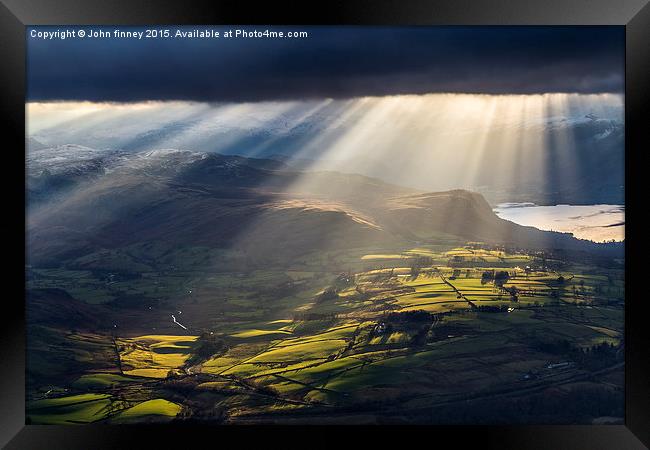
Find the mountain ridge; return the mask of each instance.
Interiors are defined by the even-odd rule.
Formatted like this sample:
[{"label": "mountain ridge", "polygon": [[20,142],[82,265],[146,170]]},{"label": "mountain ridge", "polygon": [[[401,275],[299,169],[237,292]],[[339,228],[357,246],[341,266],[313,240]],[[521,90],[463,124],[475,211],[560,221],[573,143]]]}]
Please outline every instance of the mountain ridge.
[{"label": "mountain ridge", "polygon": [[[65,263],[97,252],[145,242],[162,241],[186,246],[199,245],[217,248],[240,247],[256,257],[281,253],[293,256],[312,251],[361,245],[414,242],[434,238],[439,232],[461,238],[533,248],[564,248],[573,250],[599,252],[607,247],[576,239],[567,234],[541,231],[530,227],[523,227],[499,218],[481,194],[459,189],[441,192],[420,192],[361,175],[332,172],[301,172],[271,161],[238,157],[163,152],[143,165],[129,164],[130,158],[138,158],[143,155],[121,156],[121,163],[99,176],[82,181],[61,198],[35,208],[28,216],[28,238],[32,263]],[[191,159],[179,164],[178,156]]]}]

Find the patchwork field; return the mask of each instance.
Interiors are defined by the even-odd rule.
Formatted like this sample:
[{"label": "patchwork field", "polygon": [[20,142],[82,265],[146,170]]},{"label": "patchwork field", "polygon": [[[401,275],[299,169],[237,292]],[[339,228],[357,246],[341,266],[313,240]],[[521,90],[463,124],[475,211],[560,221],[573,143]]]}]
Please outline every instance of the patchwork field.
[{"label": "patchwork field", "polygon": [[[221,258],[198,247],[169,256],[168,266],[147,267],[138,278],[92,269],[35,269],[28,288],[45,292],[64,291],[72,300],[60,294],[63,302],[75,300],[91,306],[92,326],[85,325],[83,316],[68,326],[33,325],[29,339],[32,363],[27,410],[30,423],[152,422],[182,420],[217,423],[316,423],[321,417],[344,418],[346,423],[378,422],[384,419],[428,422],[436,411],[453,423],[479,419],[488,399],[503,410],[519,405],[522,423],[535,416],[543,422],[563,419],[559,412],[533,410],[529,402],[544,402],[560,388],[567,399],[582,398],[595,386],[603,389],[609,416],[621,414],[622,385],[610,382],[622,374],[624,278],[622,268],[564,261],[555,256],[469,245],[430,246],[400,250],[354,249],[300,259],[281,270],[227,271],[189,270],[199,258]],[[49,349],[61,353],[60,364],[50,367]],[[595,410],[586,422],[606,414]]]}]

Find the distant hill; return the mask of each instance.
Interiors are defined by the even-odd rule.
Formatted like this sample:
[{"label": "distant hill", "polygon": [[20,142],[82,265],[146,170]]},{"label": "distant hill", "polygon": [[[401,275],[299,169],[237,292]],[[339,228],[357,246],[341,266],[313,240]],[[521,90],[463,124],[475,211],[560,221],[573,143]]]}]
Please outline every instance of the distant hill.
[{"label": "distant hill", "polygon": [[93,177],[78,177],[78,171],[60,173],[64,180],[69,175],[73,180],[65,193],[34,206],[28,215],[28,235],[29,263],[93,268],[93,254],[147,242],[164,242],[170,246],[204,246],[214,248],[234,248],[253,257],[269,256],[291,258],[311,252],[354,247],[408,243],[430,239],[441,233],[465,239],[510,244],[528,248],[560,248],[598,252],[613,248],[575,239],[569,235],[520,226],[499,218],[480,194],[462,190],[426,193],[389,184],[369,177],[331,172],[298,172],[277,161],[168,150],[130,154],[114,154],[103,161],[101,174]]},{"label": "distant hill", "polygon": [[326,170],[360,174],[424,191],[442,191],[460,187],[481,192],[491,204],[529,201],[540,205],[567,204],[624,204],[624,172],[625,129],[622,106],[617,100],[585,98],[584,102],[570,100],[561,108],[532,109],[529,113],[511,123],[509,119],[493,120],[488,129],[481,131],[481,112],[466,123],[461,119],[441,128],[442,115],[430,110],[433,122],[406,120],[398,113],[389,120],[374,120],[373,108],[357,107],[342,101],[310,102],[285,109],[280,105],[245,106],[205,111],[200,105],[183,107],[183,113],[173,120],[173,111],[157,111],[166,119],[162,121],[138,120],[123,128],[120,115],[99,116],[91,128],[80,122],[70,122],[64,127],[50,127],[36,131],[28,140],[29,151],[70,143],[131,154],[141,154],[168,147],[225,155],[236,155],[280,162],[295,170]]}]

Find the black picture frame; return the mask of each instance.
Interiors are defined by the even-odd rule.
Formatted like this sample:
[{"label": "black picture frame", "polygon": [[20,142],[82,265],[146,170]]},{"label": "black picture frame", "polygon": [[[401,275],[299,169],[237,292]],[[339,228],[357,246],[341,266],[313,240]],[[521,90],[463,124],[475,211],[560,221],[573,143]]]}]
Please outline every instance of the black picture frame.
[{"label": "black picture frame", "polygon": [[451,438],[454,445],[464,446],[468,444],[500,448],[635,449],[650,446],[650,374],[649,327],[645,324],[646,300],[640,288],[643,266],[641,240],[643,231],[642,154],[649,149],[647,127],[650,99],[650,7],[647,0],[466,0],[370,0],[288,3],[268,2],[257,5],[234,1],[60,0],[0,0],[1,115],[8,129],[2,136],[3,157],[3,199],[10,205],[1,223],[6,251],[5,256],[4,285],[12,288],[4,298],[0,353],[2,372],[0,379],[0,445],[10,449],[37,448],[58,449],[134,448],[137,439],[148,447],[187,447],[195,438],[222,445],[226,436],[247,439],[249,445],[274,441],[288,445],[298,432],[307,436],[306,446],[317,442],[338,445],[339,431],[365,440],[367,446],[404,432],[391,427],[350,428],[333,432],[312,427],[296,427],[292,430],[256,427],[140,426],[47,426],[25,425],[25,380],[24,243],[18,237],[25,229],[24,153],[25,95],[25,26],[32,25],[244,24],[401,25],[620,25],[626,28],[626,79],[625,102],[626,143],[626,304],[625,322],[626,374],[625,425],[581,426],[481,426],[409,427],[409,439],[418,434],[433,439],[431,445]]}]

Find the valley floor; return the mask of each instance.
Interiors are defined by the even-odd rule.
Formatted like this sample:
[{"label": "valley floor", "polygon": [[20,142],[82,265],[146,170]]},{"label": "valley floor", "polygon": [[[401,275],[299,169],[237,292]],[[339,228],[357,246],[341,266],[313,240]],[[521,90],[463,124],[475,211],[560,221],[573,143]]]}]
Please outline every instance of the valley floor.
[{"label": "valley floor", "polygon": [[223,423],[581,423],[623,420],[623,353],[624,281],[622,267],[604,267],[588,261],[566,260],[553,255],[467,243],[448,243],[394,251],[363,249],[308,255],[282,270],[269,266],[250,271],[182,270],[172,267],[132,279],[95,271],[31,268],[29,290],[47,293],[57,289],[89,304],[88,314],[96,323],[69,315],[71,322],[47,320],[39,310],[30,313],[27,416],[31,423],[118,423],[184,421]]}]

